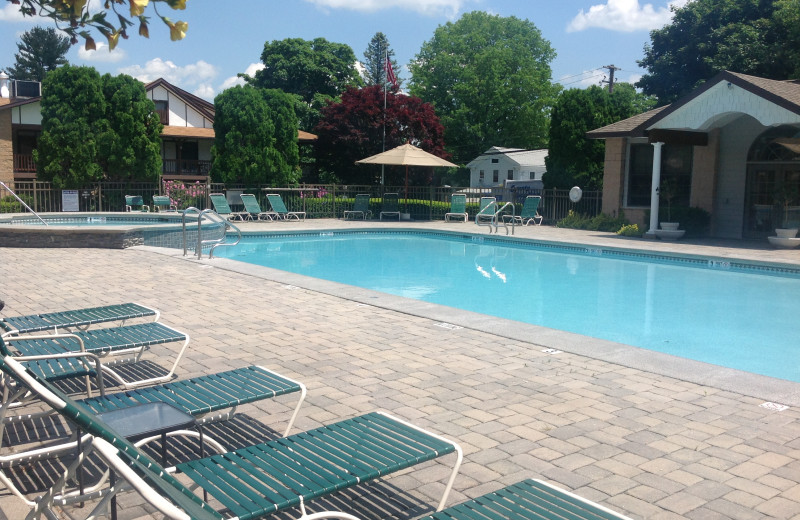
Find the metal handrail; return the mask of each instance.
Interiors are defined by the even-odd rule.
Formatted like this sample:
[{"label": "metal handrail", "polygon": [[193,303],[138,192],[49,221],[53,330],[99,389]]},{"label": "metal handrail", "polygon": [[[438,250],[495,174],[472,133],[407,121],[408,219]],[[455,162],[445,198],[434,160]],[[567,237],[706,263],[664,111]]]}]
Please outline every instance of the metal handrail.
[{"label": "metal handrail", "polygon": [[[202,248],[203,244],[213,244],[209,251],[209,259],[213,258],[214,248],[222,246],[232,246],[236,245],[241,241],[242,235],[240,229],[231,222],[220,215],[212,209],[204,209],[198,218],[198,259],[200,259],[202,254]],[[203,216],[212,216],[225,226],[225,232],[222,238],[218,239],[201,241],[201,225]],[[230,243],[224,242],[227,236],[227,229],[232,229],[236,231],[237,235],[235,242]]]},{"label": "metal handrail", "polygon": [[[491,206],[486,207],[476,215],[475,224],[481,226],[488,226],[491,234],[492,232],[492,228],[494,228],[494,232],[497,232],[500,225],[504,226],[507,236],[508,234],[508,228],[509,222],[501,218],[498,221],[498,217],[504,212],[507,207],[511,206],[511,216],[515,217],[515,205],[511,202],[506,202],[491,216],[491,220],[482,224],[479,218],[482,215],[487,216],[489,214],[482,212]],[[516,219],[512,218],[510,222],[512,231],[512,236],[515,232]]]},{"label": "metal handrail", "polygon": [[0,181],[0,185],[1,185],[10,193],[27,209],[32,213],[46,226],[48,226],[47,222],[46,222],[29,206],[10,188],[4,183],[5,182]]},{"label": "metal handrail", "polygon": [[191,213],[195,213],[199,214],[201,210],[195,207],[190,207],[183,210],[182,215],[182,234],[183,252],[183,256],[187,256],[188,246],[186,234],[186,219],[187,215]]}]

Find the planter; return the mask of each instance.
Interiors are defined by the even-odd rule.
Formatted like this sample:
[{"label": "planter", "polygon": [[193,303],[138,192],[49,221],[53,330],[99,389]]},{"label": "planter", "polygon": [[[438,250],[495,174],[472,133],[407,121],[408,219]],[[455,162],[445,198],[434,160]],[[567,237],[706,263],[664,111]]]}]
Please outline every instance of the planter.
[{"label": "planter", "polygon": [[677,240],[683,237],[685,233],[685,230],[671,229],[659,229],[654,232],[657,237],[663,240]]},{"label": "planter", "polygon": [[795,238],[798,232],[798,228],[779,228],[775,229],[777,238]]},{"label": "planter", "polygon": [[400,220],[406,221],[410,221],[411,220],[411,216],[410,213],[400,213]]},{"label": "planter", "polygon": [[792,237],[785,238],[774,236],[772,237],[768,237],[768,240],[773,247],[784,249],[791,249],[800,246],[800,238],[796,238]]},{"label": "planter", "polygon": [[679,226],[679,222],[660,222],[660,227],[662,230],[669,231],[677,231]]}]

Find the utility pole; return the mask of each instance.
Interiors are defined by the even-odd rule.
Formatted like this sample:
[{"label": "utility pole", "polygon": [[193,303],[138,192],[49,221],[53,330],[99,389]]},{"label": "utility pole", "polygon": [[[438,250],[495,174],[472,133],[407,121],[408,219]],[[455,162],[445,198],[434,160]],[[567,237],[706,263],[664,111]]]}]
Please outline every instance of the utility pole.
[{"label": "utility pole", "polygon": [[614,79],[615,70],[616,71],[621,69],[612,64],[611,65],[604,66],[600,68],[609,69],[609,80],[602,79],[601,83],[608,83],[609,85],[608,92],[613,93]]}]

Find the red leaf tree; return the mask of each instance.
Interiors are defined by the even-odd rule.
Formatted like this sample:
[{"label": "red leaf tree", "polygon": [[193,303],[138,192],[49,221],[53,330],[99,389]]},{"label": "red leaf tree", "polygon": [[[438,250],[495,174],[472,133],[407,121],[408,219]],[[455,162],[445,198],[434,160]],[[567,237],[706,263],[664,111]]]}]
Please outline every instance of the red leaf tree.
[{"label": "red leaf tree", "polygon": [[[326,181],[354,184],[378,184],[380,180],[381,165],[355,165],[355,161],[382,152],[382,142],[384,118],[386,127],[385,150],[408,143],[440,157],[447,158],[448,154],[444,151],[444,129],[435,113],[433,106],[416,97],[403,94],[391,90],[387,92],[385,116],[384,111],[384,91],[380,85],[361,88],[349,88],[341,97],[341,102],[330,102],[321,112],[321,119],[314,131],[318,136],[317,147],[319,168]],[[428,185],[431,181],[432,169],[410,167],[409,172],[409,185]],[[404,184],[405,167],[385,166],[385,185],[396,186]]]}]

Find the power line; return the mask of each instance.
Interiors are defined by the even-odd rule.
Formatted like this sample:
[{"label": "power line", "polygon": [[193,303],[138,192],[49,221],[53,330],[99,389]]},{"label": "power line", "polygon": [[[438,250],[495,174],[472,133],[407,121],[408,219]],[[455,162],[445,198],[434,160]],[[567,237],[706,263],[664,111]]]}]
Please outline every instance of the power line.
[{"label": "power line", "polygon": [[608,88],[609,93],[613,93],[614,79],[615,70],[616,71],[621,69],[612,64],[612,65],[603,66],[601,68],[609,70],[609,80],[601,80],[601,83],[609,83],[609,90]]}]

